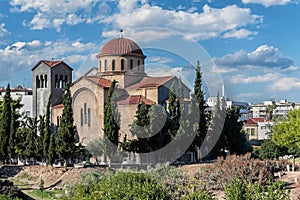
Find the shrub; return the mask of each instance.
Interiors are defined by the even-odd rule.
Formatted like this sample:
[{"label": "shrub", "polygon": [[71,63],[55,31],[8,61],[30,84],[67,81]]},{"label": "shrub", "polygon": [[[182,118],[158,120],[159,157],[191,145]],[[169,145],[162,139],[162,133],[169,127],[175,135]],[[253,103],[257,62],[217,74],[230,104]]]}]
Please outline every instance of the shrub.
[{"label": "shrub", "polygon": [[109,175],[99,180],[99,182],[87,191],[85,187],[82,182],[76,185],[74,195],[64,198],[67,199],[171,199],[167,191],[163,189],[163,187],[156,182],[153,177],[148,174],[141,173],[127,172],[117,172],[119,173]]},{"label": "shrub", "polygon": [[276,145],[273,141],[269,139],[270,140],[265,140],[262,145],[259,151],[259,158],[263,160],[264,159],[274,159],[284,155],[287,154],[288,150],[287,148]]},{"label": "shrub", "polygon": [[240,178],[238,178],[234,177],[234,178],[230,184],[231,185],[226,186],[225,189],[225,199],[228,200],[246,200],[247,198],[247,187],[243,180]]},{"label": "shrub", "polygon": [[184,200],[213,200],[216,198],[213,198],[211,194],[208,192],[204,190],[199,190],[195,192],[188,195],[188,196],[181,198]]},{"label": "shrub", "polygon": [[225,160],[221,157],[217,159],[218,160],[211,165],[209,165],[204,168],[200,168],[198,179],[205,184],[207,189],[222,190],[229,184],[234,177],[239,177],[243,179],[246,184],[258,182],[259,184],[263,185],[270,179],[272,179],[272,175],[264,163],[260,160],[251,158],[251,154],[247,154],[242,156],[234,156],[236,155],[227,156]]},{"label": "shrub", "polygon": [[245,183],[241,178],[234,178],[230,184],[230,185],[226,186],[225,191],[225,199],[228,200],[282,200],[289,200],[290,198],[290,191],[285,189],[285,183],[281,181],[277,181],[273,182],[272,181],[268,181],[265,186],[260,185],[257,183],[251,184],[250,182],[247,186]]}]

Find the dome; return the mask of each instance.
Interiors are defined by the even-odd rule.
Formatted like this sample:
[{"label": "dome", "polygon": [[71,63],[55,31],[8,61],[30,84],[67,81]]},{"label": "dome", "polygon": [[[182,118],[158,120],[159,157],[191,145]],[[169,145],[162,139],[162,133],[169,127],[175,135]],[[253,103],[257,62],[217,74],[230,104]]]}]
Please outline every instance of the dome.
[{"label": "dome", "polygon": [[101,50],[99,55],[101,56],[104,55],[130,55],[134,56],[145,57],[140,47],[133,41],[127,38],[115,38],[106,43]]}]

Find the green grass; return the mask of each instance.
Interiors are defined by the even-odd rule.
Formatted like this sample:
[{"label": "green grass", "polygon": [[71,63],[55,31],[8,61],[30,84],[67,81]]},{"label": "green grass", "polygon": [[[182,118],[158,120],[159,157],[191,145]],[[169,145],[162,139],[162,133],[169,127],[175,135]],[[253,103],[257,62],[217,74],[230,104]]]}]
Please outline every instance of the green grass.
[{"label": "green grass", "polygon": [[44,190],[43,192],[40,190],[34,190],[27,193],[27,194],[33,198],[36,199],[40,199],[49,200],[60,199],[61,196],[64,195],[64,191],[62,190]]}]

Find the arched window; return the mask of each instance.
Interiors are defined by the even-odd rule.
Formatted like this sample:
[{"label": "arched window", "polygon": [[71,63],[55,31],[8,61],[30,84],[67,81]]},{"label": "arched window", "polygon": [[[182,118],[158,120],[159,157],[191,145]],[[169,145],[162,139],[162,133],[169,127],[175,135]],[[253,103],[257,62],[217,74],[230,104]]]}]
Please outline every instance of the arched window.
[{"label": "arched window", "polygon": [[59,87],[59,83],[58,76],[56,73],[55,78],[55,88],[58,88]]},{"label": "arched window", "polygon": [[107,71],[107,60],[105,60],[104,63],[104,67],[105,69],[103,70]]},{"label": "arched window", "polygon": [[36,87],[39,88],[40,88],[40,80],[38,74],[36,77]]},{"label": "arched window", "polygon": [[40,87],[43,88],[44,88],[44,80],[43,75],[40,75]]},{"label": "arched window", "polygon": [[115,71],[115,60],[113,58],[112,63],[112,71]]},{"label": "arched window", "polygon": [[99,61],[99,70],[101,73],[102,69],[102,63],[103,62]]},{"label": "arched window", "polygon": [[64,87],[63,82],[63,75],[60,75],[59,84],[59,88],[63,88]]},{"label": "arched window", "polygon": [[123,59],[121,59],[121,71],[123,71],[125,67],[125,60]]},{"label": "arched window", "polygon": [[133,68],[133,59],[130,59],[130,70],[134,69]]},{"label": "arched window", "polygon": [[45,73],[44,78],[45,78],[44,83],[45,81],[44,87],[47,88],[47,75]]},{"label": "arched window", "polygon": [[138,67],[138,71],[140,71],[140,60],[138,60],[137,63]]},{"label": "arched window", "polygon": [[65,75],[65,80],[64,78],[65,86],[68,82],[68,77],[69,76]]}]

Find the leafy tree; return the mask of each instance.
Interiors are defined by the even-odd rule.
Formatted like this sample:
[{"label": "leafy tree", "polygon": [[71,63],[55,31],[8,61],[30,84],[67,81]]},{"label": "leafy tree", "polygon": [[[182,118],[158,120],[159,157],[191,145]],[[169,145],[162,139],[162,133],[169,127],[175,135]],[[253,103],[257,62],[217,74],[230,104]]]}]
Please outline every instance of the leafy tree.
[{"label": "leafy tree", "polygon": [[74,121],[73,116],[72,99],[70,89],[70,83],[67,83],[65,89],[64,93],[63,102],[64,107],[62,113],[61,121],[59,131],[58,137],[57,148],[58,155],[66,161],[71,158],[74,153],[75,149],[75,134],[76,130],[74,125],[73,123]]},{"label": "leafy tree", "polygon": [[5,159],[12,154],[13,150],[13,138],[11,130],[11,125],[12,113],[11,104],[12,100],[10,94],[10,85],[8,84],[6,89],[5,94],[3,98],[2,105],[2,109],[0,127],[0,153],[2,158]]},{"label": "leafy tree", "polygon": [[226,148],[232,153],[240,154],[244,154],[251,151],[252,150],[251,146],[248,141],[247,141],[245,132],[243,130],[243,125],[242,121],[239,120],[240,114],[240,112],[238,108],[234,107],[227,109],[227,112],[223,129],[225,137],[226,137]]},{"label": "leafy tree", "polygon": [[150,123],[150,119],[149,112],[150,106],[148,105],[144,102],[143,102],[137,106],[136,114],[135,116],[136,120],[132,123],[130,127],[130,131],[132,135],[137,137],[138,139],[134,141],[132,141],[131,145],[133,146],[130,148],[137,152],[148,152],[150,151],[149,138],[142,137],[138,137],[142,134],[141,133],[144,135],[148,135],[149,129],[148,130],[148,126]]},{"label": "leafy tree", "polygon": [[114,145],[118,146],[119,136],[119,126],[117,123],[119,119],[118,117],[119,117],[114,100],[114,95],[113,93],[116,86],[117,81],[113,80],[115,81],[112,81],[111,85],[108,91],[108,97],[104,110],[104,133],[105,137],[111,141]]},{"label": "leafy tree", "polygon": [[51,93],[50,96],[49,96],[46,110],[45,123],[43,138],[43,156],[48,160],[49,160],[49,156],[48,158],[49,153],[50,139],[51,135],[50,116],[50,111],[51,97]]},{"label": "leafy tree", "polygon": [[272,159],[277,158],[286,154],[288,150],[287,148],[281,147],[275,144],[272,140],[269,139],[264,141],[259,151],[259,158],[263,160],[264,159]]},{"label": "leafy tree", "polygon": [[274,125],[273,128],[272,141],[276,144],[280,146],[284,146],[290,148],[296,149],[300,149],[300,139],[299,141],[300,135],[300,131],[299,133],[300,127],[300,109],[296,109],[288,112],[288,118]]}]

